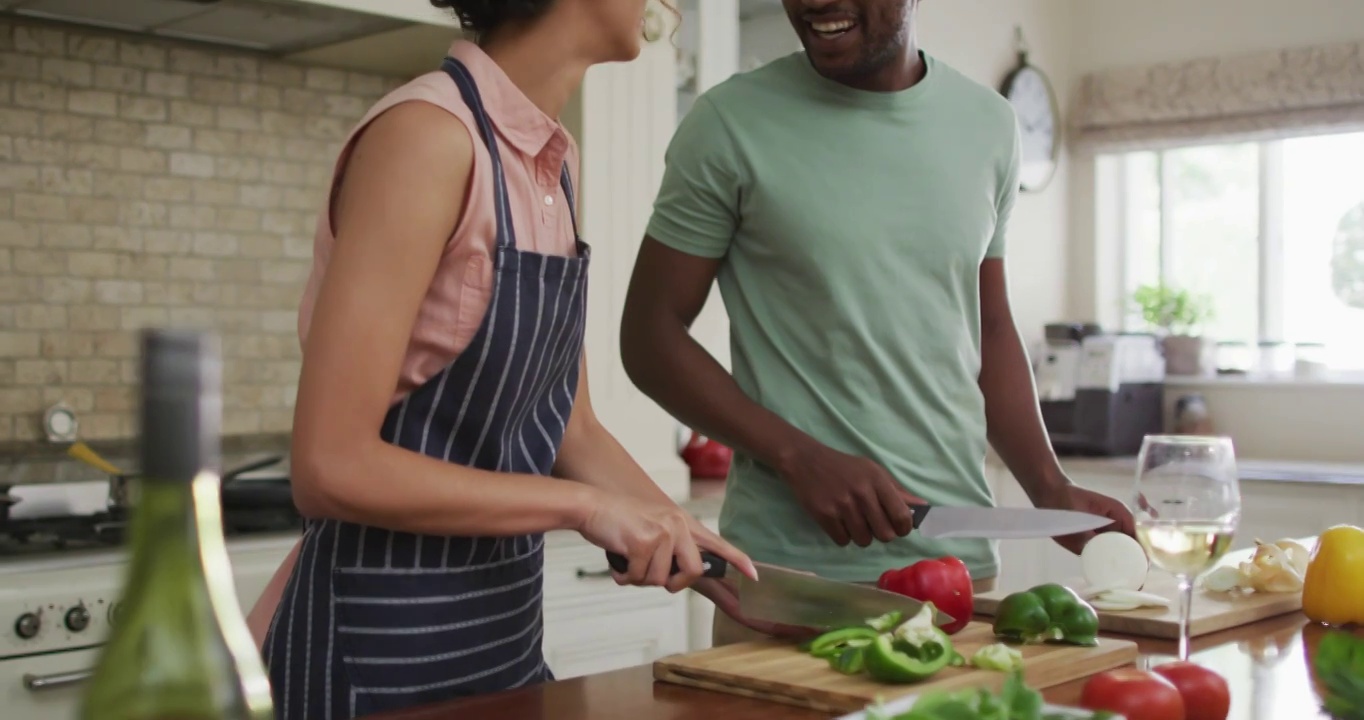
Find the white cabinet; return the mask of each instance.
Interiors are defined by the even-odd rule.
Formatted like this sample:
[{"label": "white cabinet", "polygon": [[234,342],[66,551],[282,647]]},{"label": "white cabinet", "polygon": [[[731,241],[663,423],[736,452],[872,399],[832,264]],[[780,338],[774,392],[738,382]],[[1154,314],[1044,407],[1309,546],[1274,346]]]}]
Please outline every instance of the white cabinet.
[{"label": "white cabinet", "polygon": [[544,612],[545,632],[543,646],[546,661],[557,678],[562,679],[649,664],[661,657],[686,651],[688,644],[688,604],[686,594],[671,594],[662,589],[619,587],[610,576],[603,551],[572,533],[552,533],[547,539],[544,574]]},{"label": "white cabinet", "polygon": [[[714,615],[716,611],[714,603],[708,598],[691,590],[687,591],[689,636],[688,651],[695,651],[707,649],[712,646],[712,631]],[[712,517],[701,517],[701,522],[706,528],[718,534],[718,518]]]}]

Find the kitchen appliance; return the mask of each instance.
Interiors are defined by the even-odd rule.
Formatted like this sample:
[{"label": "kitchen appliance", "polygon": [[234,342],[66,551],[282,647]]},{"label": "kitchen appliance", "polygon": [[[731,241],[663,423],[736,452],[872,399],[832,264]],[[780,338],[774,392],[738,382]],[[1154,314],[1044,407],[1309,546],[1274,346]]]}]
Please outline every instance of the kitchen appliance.
[{"label": "kitchen appliance", "polygon": [[[112,478],[80,482],[0,485],[0,536],[0,702],[6,720],[50,720],[74,717],[86,677],[118,614],[118,601],[127,567],[122,542],[127,510],[118,497],[111,497]],[[299,538],[302,523],[289,495],[287,465],[271,468],[262,461],[235,463],[236,477],[223,486],[223,521],[238,600],[248,611]]]},{"label": "kitchen appliance", "polygon": [[1165,363],[1158,340],[1150,334],[1111,334],[1092,324],[1048,324],[1045,329],[1046,341],[1034,368],[1043,419],[1054,449],[1059,455],[1133,456],[1138,452],[1144,435],[1161,433]]}]

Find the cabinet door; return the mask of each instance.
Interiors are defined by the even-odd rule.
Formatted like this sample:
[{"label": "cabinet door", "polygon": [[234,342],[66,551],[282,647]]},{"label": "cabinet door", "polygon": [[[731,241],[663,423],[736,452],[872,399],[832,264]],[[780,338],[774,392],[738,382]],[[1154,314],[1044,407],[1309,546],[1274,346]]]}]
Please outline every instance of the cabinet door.
[{"label": "cabinet door", "polygon": [[544,647],[546,662],[558,680],[649,664],[662,657],[687,651],[687,609],[685,595],[668,596],[670,602],[660,605],[648,604],[630,609],[616,607],[594,612],[581,609],[546,611]]},{"label": "cabinet door", "polygon": [[548,536],[544,573],[544,651],[547,663],[558,678],[572,677],[650,663],[662,656],[686,651],[688,642],[688,603],[686,594],[673,595],[660,588],[620,587],[612,579],[602,550],[571,534],[552,533]]}]

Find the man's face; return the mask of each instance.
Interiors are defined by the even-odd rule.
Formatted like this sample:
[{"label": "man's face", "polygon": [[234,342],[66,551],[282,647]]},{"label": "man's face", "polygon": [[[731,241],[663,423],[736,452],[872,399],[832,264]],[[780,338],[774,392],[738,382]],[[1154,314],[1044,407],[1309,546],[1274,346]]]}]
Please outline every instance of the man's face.
[{"label": "man's face", "polygon": [[836,80],[854,80],[873,74],[895,58],[908,42],[910,20],[915,0],[783,0],[784,7],[814,66],[823,76]]}]

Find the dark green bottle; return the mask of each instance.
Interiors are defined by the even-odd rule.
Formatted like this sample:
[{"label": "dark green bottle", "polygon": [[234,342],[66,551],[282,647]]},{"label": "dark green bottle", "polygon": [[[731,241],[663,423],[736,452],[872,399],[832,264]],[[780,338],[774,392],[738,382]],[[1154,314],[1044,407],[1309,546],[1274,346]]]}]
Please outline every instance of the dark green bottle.
[{"label": "dark green bottle", "polygon": [[142,473],[131,523],[130,562],[117,616],[78,713],[83,720],[273,720],[268,676],[237,601],[222,529],[218,468],[222,405],[220,344],[215,336],[185,331],[150,330],[143,332],[140,447]]}]

